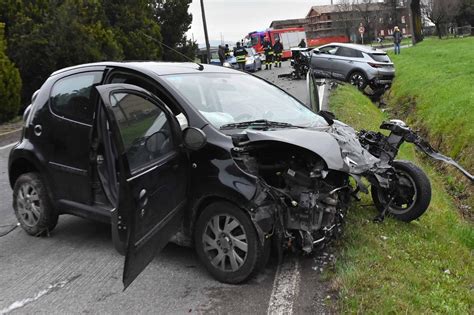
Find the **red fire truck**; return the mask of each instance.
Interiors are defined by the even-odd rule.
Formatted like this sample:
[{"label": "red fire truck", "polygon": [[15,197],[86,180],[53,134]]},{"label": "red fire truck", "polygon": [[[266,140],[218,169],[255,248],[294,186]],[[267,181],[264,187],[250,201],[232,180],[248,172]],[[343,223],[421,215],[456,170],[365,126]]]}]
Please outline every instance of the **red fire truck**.
[{"label": "red fire truck", "polygon": [[301,40],[302,39],[306,39],[305,31],[304,28],[286,28],[284,29],[268,29],[264,31],[255,31],[248,34],[245,38],[245,45],[249,47],[253,47],[258,53],[263,53],[263,49],[262,44],[266,36],[274,45],[276,39],[279,39],[283,45],[284,49],[282,59],[287,59],[291,57],[291,47],[297,47]]},{"label": "red fire truck", "polygon": [[255,31],[248,34],[245,38],[245,45],[248,47],[253,47],[258,53],[263,53],[263,48],[262,44],[265,38],[266,37],[270,39],[273,45],[277,38],[282,42],[284,49],[282,57],[284,59],[291,58],[291,48],[297,47],[301,40],[301,39],[305,39],[308,47],[315,47],[334,42],[341,42],[343,43],[350,42],[346,36],[333,36],[317,38],[314,39],[306,38],[306,34],[304,28],[286,28],[284,29],[268,29],[264,31]]}]

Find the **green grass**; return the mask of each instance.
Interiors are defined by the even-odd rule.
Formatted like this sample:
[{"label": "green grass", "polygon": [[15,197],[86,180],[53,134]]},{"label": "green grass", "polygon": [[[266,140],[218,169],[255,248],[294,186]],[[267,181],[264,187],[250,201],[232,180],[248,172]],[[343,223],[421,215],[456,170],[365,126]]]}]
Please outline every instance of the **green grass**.
[{"label": "green grass", "polygon": [[[365,196],[361,202],[351,207],[347,217],[346,231],[340,246],[340,252],[333,277],[334,288],[339,290],[338,310],[344,313],[382,314],[391,313],[437,313],[466,314],[474,312],[474,265],[473,261],[474,243],[474,231],[470,225],[461,219],[451,198],[444,189],[441,178],[431,166],[426,164],[415,155],[413,146],[408,144],[402,147],[399,157],[411,160],[423,168],[431,180],[433,192],[431,204],[427,211],[419,220],[407,224],[389,218],[382,224],[371,223],[376,211],[369,196]],[[377,130],[385,115],[363,95],[351,86],[346,85],[338,88],[330,98],[330,107],[339,119],[359,129],[363,128]]]},{"label": "green grass", "polygon": [[401,55],[390,55],[396,67],[396,77],[389,95],[389,106],[400,116],[408,116],[408,122],[425,133],[434,145],[450,156],[459,161],[469,170],[474,171],[474,144],[474,36],[462,39],[453,39],[441,40],[430,38],[411,48],[403,50]]}]

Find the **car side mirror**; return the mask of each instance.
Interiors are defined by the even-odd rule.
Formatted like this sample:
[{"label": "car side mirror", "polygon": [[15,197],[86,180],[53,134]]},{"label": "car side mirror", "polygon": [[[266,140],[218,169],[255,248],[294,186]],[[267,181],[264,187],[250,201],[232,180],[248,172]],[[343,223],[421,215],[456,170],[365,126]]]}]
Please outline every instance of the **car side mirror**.
[{"label": "car side mirror", "polygon": [[196,151],[202,148],[206,145],[207,141],[207,137],[206,135],[201,129],[193,127],[187,127],[183,132],[183,142],[186,148],[190,149],[191,150]]}]

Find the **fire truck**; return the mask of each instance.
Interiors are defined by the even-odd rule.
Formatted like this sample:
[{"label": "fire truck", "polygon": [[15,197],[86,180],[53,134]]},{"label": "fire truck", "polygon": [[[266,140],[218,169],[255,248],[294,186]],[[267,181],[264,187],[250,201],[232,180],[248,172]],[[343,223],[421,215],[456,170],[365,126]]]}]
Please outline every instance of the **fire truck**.
[{"label": "fire truck", "polygon": [[297,47],[301,40],[302,39],[306,39],[305,31],[304,28],[286,28],[284,29],[268,29],[264,31],[255,31],[248,34],[245,38],[245,45],[248,47],[252,47],[259,53],[264,53],[262,45],[266,36],[271,42],[273,46],[275,42],[278,38],[283,45],[284,50],[282,55],[282,59],[289,59],[291,56],[291,47]]},{"label": "fire truck", "polygon": [[284,48],[282,59],[287,59],[291,58],[291,48],[297,47],[301,40],[301,39],[305,39],[308,47],[315,47],[334,42],[349,43],[347,36],[334,36],[315,38],[314,39],[306,38],[306,34],[304,28],[286,28],[282,29],[268,29],[264,31],[255,31],[248,34],[245,38],[245,47],[252,47],[259,53],[263,53],[263,48],[262,44],[265,38],[266,37],[270,39],[273,46],[276,39],[279,39]]}]

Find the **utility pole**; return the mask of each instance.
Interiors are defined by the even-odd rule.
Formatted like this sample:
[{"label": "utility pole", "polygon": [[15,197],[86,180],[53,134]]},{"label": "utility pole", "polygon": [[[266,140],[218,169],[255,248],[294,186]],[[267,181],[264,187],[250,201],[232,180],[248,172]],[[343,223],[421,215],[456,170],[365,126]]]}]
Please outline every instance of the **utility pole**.
[{"label": "utility pole", "polygon": [[204,5],[203,0],[200,0],[201,8],[203,23],[205,38],[206,43],[207,59],[207,63],[209,63],[211,59],[210,46],[207,29],[207,25],[206,22]]}]

